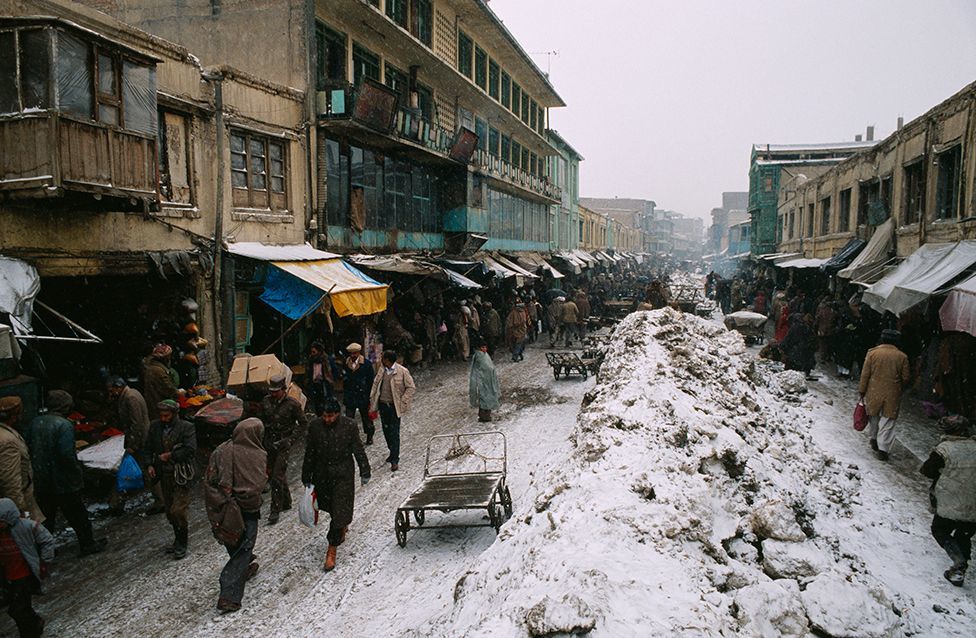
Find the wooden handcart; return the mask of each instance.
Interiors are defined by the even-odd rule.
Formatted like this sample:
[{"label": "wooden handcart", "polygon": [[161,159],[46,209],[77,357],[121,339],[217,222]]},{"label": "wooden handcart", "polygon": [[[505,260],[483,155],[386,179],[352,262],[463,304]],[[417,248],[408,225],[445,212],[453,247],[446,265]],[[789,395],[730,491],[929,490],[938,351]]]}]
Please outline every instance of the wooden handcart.
[{"label": "wooden handcart", "polygon": [[724,321],[727,328],[731,330],[735,330],[742,334],[744,339],[747,344],[763,344],[765,335],[765,325],[767,321],[767,316],[757,313],[743,310],[725,316]]},{"label": "wooden handcart", "polygon": [[555,353],[546,353],[547,360],[553,371],[554,379],[558,380],[561,374],[563,378],[568,378],[570,374],[574,373],[580,375],[584,380],[587,379],[590,373],[595,373],[595,369],[599,366],[599,359],[582,358],[574,352],[557,352]]},{"label": "wooden handcart", "polygon": [[[423,482],[396,510],[394,525],[397,543],[402,547],[406,546],[407,533],[413,528],[437,529],[471,527],[492,527],[497,532],[513,511],[512,499],[507,483],[507,439],[501,431],[487,431],[462,434],[433,436],[428,440]],[[427,512],[434,511],[446,514],[458,510],[484,510],[487,514],[488,523],[478,522],[425,525]]]}]

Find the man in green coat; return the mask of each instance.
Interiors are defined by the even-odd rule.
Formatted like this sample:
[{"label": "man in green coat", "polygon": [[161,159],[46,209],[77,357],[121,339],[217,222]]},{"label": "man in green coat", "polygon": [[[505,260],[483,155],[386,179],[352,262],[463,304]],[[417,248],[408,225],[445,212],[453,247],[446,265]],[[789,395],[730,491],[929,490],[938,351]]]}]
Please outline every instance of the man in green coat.
[{"label": "man in green coat", "polygon": [[499,406],[501,391],[496,369],[488,352],[488,347],[486,342],[482,340],[476,344],[476,349],[471,361],[469,381],[469,399],[471,407],[477,407],[479,411],[479,422],[488,422],[492,420],[491,411]]},{"label": "man in green coat", "polygon": [[71,412],[73,400],[70,394],[61,390],[53,390],[47,393],[46,401],[47,413],[34,418],[28,427],[27,442],[30,451],[33,470],[35,497],[46,517],[44,524],[52,534],[56,532],[56,521],[58,510],[62,512],[77,536],[82,556],[103,552],[107,544],[106,538],[94,539],[91,523],[81,496],[83,485],[82,473],[76,454],[73,423],[64,417]]}]

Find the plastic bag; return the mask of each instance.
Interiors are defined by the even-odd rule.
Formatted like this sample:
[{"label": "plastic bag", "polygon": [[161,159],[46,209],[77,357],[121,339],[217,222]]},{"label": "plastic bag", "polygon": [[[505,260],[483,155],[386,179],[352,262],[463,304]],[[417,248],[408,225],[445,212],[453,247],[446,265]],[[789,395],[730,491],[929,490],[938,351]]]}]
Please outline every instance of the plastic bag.
[{"label": "plastic bag", "polygon": [[144,477],[140,465],[131,454],[126,453],[121,462],[117,473],[116,482],[116,488],[118,492],[123,493],[142,489],[144,486]]},{"label": "plastic bag", "polygon": [[853,428],[857,431],[863,431],[868,423],[868,417],[863,400],[858,402],[855,408],[853,418]]},{"label": "plastic bag", "polygon": [[316,494],[313,486],[307,486],[298,503],[298,511],[299,519],[302,524],[314,529],[318,522],[318,514]]}]

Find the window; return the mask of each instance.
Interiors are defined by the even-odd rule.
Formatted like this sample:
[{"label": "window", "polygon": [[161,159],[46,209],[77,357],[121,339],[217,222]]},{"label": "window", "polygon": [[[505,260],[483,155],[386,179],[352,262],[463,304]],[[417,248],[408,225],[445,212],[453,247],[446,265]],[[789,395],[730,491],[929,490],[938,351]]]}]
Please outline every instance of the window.
[{"label": "window", "polygon": [[773,188],[773,180],[772,176],[767,176],[763,178],[763,192],[772,192]]},{"label": "window", "polygon": [[11,113],[20,111],[20,101],[17,83],[17,69],[16,38],[15,31],[0,32],[0,113]]},{"label": "window", "polygon": [[537,165],[538,163],[538,157],[535,153],[531,153],[530,158],[529,167],[530,165],[530,174],[535,176],[542,172],[539,170]]},{"label": "window", "polygon": [[189,117],[175,112],[161,111],[158,118],[160,192],[164,201],[173,203],[192,204],[190,177],[189,141]]},{"label": "window", "polygon": [[538,131],[538,109],[537,105],[534,100],[530,102],[530,120],[529,124],[532,129]]},{"label": "window", "polygon": [[520,112],[520,106],[522,97],[521,94],[521,88],[518,84],[513,81],[512,84],[512,97],[511,110],[517,117]]},{"label": "window", "polygon": [[[58,33],[57,57],[58,61],[58,72],[57,76],[59,108],[62,112],[86,119],[91,119],[94,100],[92,73],[93,69],[90,59],[90,47],[88,43],[67,33]],[[0,61],[4,58],[0,53]]]},{"label": "window", "polygon": [[423,117],[429,121],[433,120],[433,114],[434,106],[432,90],[430,88],[418,83],[416,86],[416,90],[418,95],[418,106]]},{"label": "window", "polygon": [[287,205],[285,194],[285,143],[265,136],[242,131],[231,131],[231,170],[234,207],[265,208],[282,211]]},{"label": "window", "polygon": [[477,143],[477,148],[480,150],[487,150],[488,141],[487,125],[484,119],[476,118],[475,121],[475,132],[478,138]]},{"label": "window", "polygon": [[903,222],[908,225],[924,219],[925,191],[925,163],[924,158],[904,167],[903,181],[904,205]]},{"label": "window", "polygon": [[511,141],[509,137],[501,134],[500,149],[500,159],[504,162],[510,163],[511,151]]},{"label": "window", "polygon": [[121,126],[122,122],[122,112],[120,66],[120,60],[118,56],[99,48],[96,53],[96,119],[101,122]]},{"label": "window", "polygon": [[529,164],[530,154],[528,148],[522,146],[521,151],[521,163],[520,165],[523,171],[529,171]]},{"label": "window", "polygon": [[499,77],[500,69],[498,64],[493,60],[489,60],[488,69],[488,94],[497,101],[499,98]]},{"label": "window", "polygon": [[473,41],[464,33],[459,30],[458,37],[457,57],[458,71],[467,77],[472,78],[473,69],[472,65],[473,49]]},{"label": "window", "polygon": [[955,219],[959,213],[961,177],[961,145],[957,145],[937,155],[938,174],[936,188],[936,219],[942,220]]},{"label": "window", "polygon": [[788,228],[787,236],[790,240],[794,237],[795,231],[795,208],[791,208],[788,215]]},{"label": "window", "polygon": [[[871,216],[872,207],[876,208],[881,207],[880,196],[880,181],[876,180],[871,180],[873,181],[861,183],[859,189],[857,220],[857,226],[867,225]],[[886,219],[887,214],[883,215]]]},{"label": "window", "polygon": [[499,130],[493,127],[490,127],[488,137],[488,150],[491,155],[497,157],[499,153]]},{"label": "window", "polygon": [[38,108],[42,109],[50,107],[52,103],[50,92],[51,55],[50,50],[50,31],[41,29],[23,30],[16,33],[19,43],[21,101],[24,109]]},{"label": "window", "polygon": [[388,17],[403,28],[407,28],[408,24],[407,17],[407,0],[386,0],[386,13]]},{"label": "window", "polygon": [[512,140],[511,145],[511,156],[510,163],[516,168],[520,168],[521,166],[522,149],[520,144],[514,140]]},{"label": "window", "polygon": [[379,57],[374,53],[357,43],[353,43],[353,76],[354,82],[357,86],[361,84],[364,78],[368,78],[378,82],[380,81],[380,66]]},{"label": "window", "polygon": [[829,234],[830,228],[831,204],[831,199],[828,197],[821,200],[821,219],[820,234],[821,236]]},{"label": "window", "polygon": [[544,135],[545,123],[545,112],[544,108],[540,106],[538,109],[538,126],[537,131],[540,135]]},{"label": "window", "polygon": [[487,90],[487,55],[481,47],[476,46],[474,60],[475,67],[474,72],[474,77],[476,85],[483,90]]},{"label": "window", "polygon": [[394,91],[396,92],[399,98],[399,108],[405,108],[409,106],[408,83],[408,78],[406,74],[388,63],[385,63],[384,68],[385,78],[385,84]]},{"label": "window", "polygon": [[501,102],[504,107],[509,108],[511,107],[511,78],[505,71],[501,71]]},{"label": "window", "polygon": [[807,218],[807,230],[806,237],[810,238],[814,238],[814,218],[815,206],[812,202],[808,205]]},{"label": "window", "polygon": [[851,200],[851,190],[849,187],[848,189],[842,190],[839,195],[838,226],[838,232],[848,232],[850,224]]},{"label": "window", "polygon": [[332,29],[320,22],[316,22],[316,50],[317,54],[316,67],[316,90],[324,90],[334,84],[347,82],[346,65],[346,35]]},{"label": "window", "polygon": [[530,121],[529,115],[531,100],[527,94],[523,92],[522,96],[521,107],[521,111],[520,118],[527,126]]},{"label": "window", "polygon": [[431,0],[411,0],[411,33],[428,47],[432,46],[433,13]]}]

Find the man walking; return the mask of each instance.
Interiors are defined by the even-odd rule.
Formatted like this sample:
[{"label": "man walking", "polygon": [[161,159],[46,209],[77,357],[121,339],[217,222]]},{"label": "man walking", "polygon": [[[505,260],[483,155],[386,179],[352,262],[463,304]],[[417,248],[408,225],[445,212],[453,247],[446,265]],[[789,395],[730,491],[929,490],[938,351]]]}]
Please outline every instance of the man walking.
[{"label": "man walking", "polygon": [[[117,377],[110,380],[107,387],[109,398],[112,403],[113,413],[110,418],[110,424],[124,433],[124,445],[126,452],[136,459],[145,474],[148,464],[146,449],[150,421],[146,402],[142,394],[137,390],[128,386],[124,379]],[[111,515],[120,515],[124,513],[121,494],[113,489],[109,501]],[[157,484],[150,486],[153,497],[153,506],[148,510],[150,514],[162,513],[164,509]]]},{"label": "man walking", "polygon": [[944,577],[955,586],[962,588],[971,555],[972,544],[971,540],[976,531],[976,492],[973,488],[976,483],[976,442],[970,422],[963,416],[951,416],[941,418],[940,424],[945,434],[922,466],[920,472],[934,481],[930,492],[935,512],[931,528],[932,535],[953,561],[952,566],[944,573]]},{"label": "man walking", "polygon": [[207,494],[208,508],[214,505],[220,506],[227,497],[233,498],[240,510],[245,527],[237,544],[225,546],[230,556],[219,577],[220,591],[216,609],[226,613],[240,610],[246,582],[257,573],[259,566],[254,560],[253,552],[256,542],[263,490],[267,482],[267,454],[263,447],[264,426],[258,418],[243,419],[235,428],[231,440],[224,442],[213,451],[207,470]]},{"label": "man walking", "polygon": [[557,341],[562,337],[562,305],[565,301],[565,298],[560,296],[551,301],[547,307],[546,316],[549,333],[550,348],[555,348]]},{"label": "man walking", "polygon": [[469,379],[469,400],[471,407],[478,408],[479,422],[488,422],[492,420],[491,411],[499,407],[501,391],[496,369],[492,360],[488,353],[487,343],[482,340],[476,344],[476,349],[472,357]]},{"label": "man walking", "polygon": [[391,465],[391,471],[398,471],[399,460],[401,419],[409,410],[416,389],[414,381],[409,371],[397,362],[397,352],[390,350],[385,350],[382,355],[383,370],[375,377],[370,395],[371,412],[378,412],[381,420],[384,435],[390,453],[387,460]]},{"label": "man walking", "polygon": [[366,440],[365,445],[372,445],[375,431],[374,421],[369,416],[370,393],[375,375],[372,365],[361,355],[362,347],[359,343],[350,343],[346,349],[348,355],[344,363],[344,380],[343,399],[346,409],[346,416],[355,420],[356,411],[359,411]]},{"label": "man walking", "polygon": [[22,417],[22,400],[16,396],[0,397],[0,497],[10,498],[20,510],[21,515],[28,517],[39,523],[43,522],[45,517],[35,500],[33,474],[28,447],[19,430]]},{"label": "man walking", "polygon": [[579,310],[575,302],[571,300],[566,300],[562,305],[561,309],[562,315],[562,323],[565,336],[565,345],[567,348],[571,346],[575,337],[576,341],[580,339],[579,328]]},{"label": "man walking", "polygon": [[178,560],[186,557],[188,540],[188,527],[187,510],[189,505],[191,484],[194,477],[195,459],[197,445],[195,425],[179,418],[179,407],[176,401],[167,399],[157,404],[159,418],[151,422],[147,450],[150,456],[148,471],[149,478],[160,483],[162,498],[168,520],[174,530],[174,544],[165,550]]},{"label": "man walking", "polygon": [[163,400],[171,400],[176,401],[178,397],[177,387],[170,373],[170,363],[173,351],[171,347],[165,344],[160,344],[154,347],[151,355],[147,358],[143,371],[143,390],[150,420],[159,417],[157,406]]},{"label": "man walking", "polygon": [[515,362],[523,360],[528,328],[528,321],[524,303],[517,301],[507,317],[505,327],[507,344],[511,353],[511,360]]},{"label": "man walking", "polygon": [[87,509],[81,499],[83,484],[82,472],[76,455],[74,425],[64,417],[71,412],[73,400],[70,394],[61,390],[53,390],[48,393],[46,400],[47,413],[34,418],[30,424],[28,444],[31,456],[37,503],[46,514],[45,526],[52,534],[56,532],[56,519],[58,511],[62,512],[78,539],[81,557],[102,552],[107,544],[106,538],[95,540]]},{"label": "man walking", "polygon": [[268,471],[271,485],[271,501],[268,524],[273,525],[277,523],[281,512],[291,509],[291,498],[287,480],[287,466],[291,448],[307,425],[307,419],[298,401],[288,396],[285,377],[279,374],[272,377],[269,381],[269,392],[262,402],[262,415],[265,426],[264,447],[267,452]]},{"label": "man walking", "polygon": [[872,448],[876,451],[878,458],[884,461],[888,460],[891,446],[894,441],[894,429],[899,410],[901,396],[910,379],[910,370],[907,356],[897,348],[900,337],[899,331],[887,329],[882,331],[881,344],[869,350],[864,361],[859,384],[859,392],[869,416],[868,432]]},{"label": "man walking", "polygon": [[371,475],[369,463],[355,423],[350,418],[341,416],[338,402],[331,398],[326,403],[321,416],[310,423],[302,471],[302,481],[306,486],[314,485],[317,498],[318,509],[329,513],[328,547],[324,567],[325,572],[335,569],[337,548],[345,539],[348,527],[352,521],[354,508],[355,481],[353,459],[358,466],[362,485],[367,485]]},{"label": "man walking", "polygon": [[500,315],[490,302],[486,301],[483,306],[486,310],[483,325],[484,328],[483,333],[488,345],[488,351],[490,355],[494,355],[495,350],[498,346],[502,337],[503,329]]},{"label": "man walking", "polygon": [[38,591],[41,581],[46,575],[46,564],[55,558],[55,539],[38,521],[21,517],[19,507],[10,498],[0,498],[0,582],[5,582],[7,612],[14,621],[22,638],[34,638],[42,635],[45,622],[32,607],[32,595]]}]

